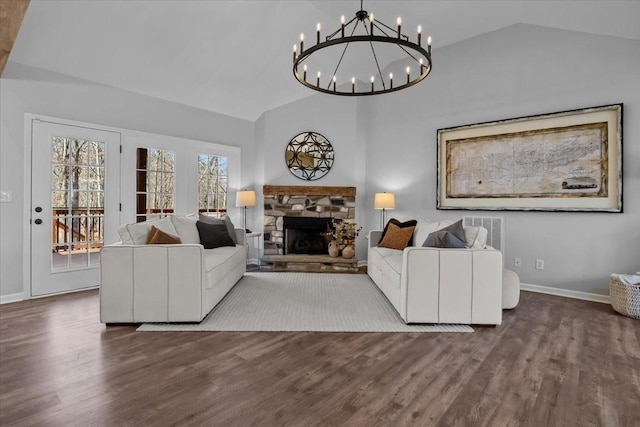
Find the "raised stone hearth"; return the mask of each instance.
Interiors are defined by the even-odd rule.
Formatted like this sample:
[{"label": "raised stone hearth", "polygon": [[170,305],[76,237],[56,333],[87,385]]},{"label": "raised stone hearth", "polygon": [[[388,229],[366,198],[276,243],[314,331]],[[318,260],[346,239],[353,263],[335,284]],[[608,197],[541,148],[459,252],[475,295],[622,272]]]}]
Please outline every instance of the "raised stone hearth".
[{"label": "raised stone hearth", "polygon": [[324,186],[279,186],[267,185],[263,187],[264,203],[264,252],[263,263],[270,263],[279,270],[323,271],[357,271],[357,259],[331,258],[327,255],[313,254],[286,254],[285,218],[298,218],[302,217],[315,218],[326,218],[329,225],[333,218],[339,218],[348,222],[355,222],[355,201],[356,187]]},{"label": "raised stone hearth", "polygon": [[275,271],[295,271],[318,272],[331,272],[354,273],[360,272],[357,265],[357,259],[354,258],[348,259],[341,257],[332,258],[327,255],[304,255],[293,254],[289,255],[266,255],[262,257],[262,262],[270,265],[270,270]]}]

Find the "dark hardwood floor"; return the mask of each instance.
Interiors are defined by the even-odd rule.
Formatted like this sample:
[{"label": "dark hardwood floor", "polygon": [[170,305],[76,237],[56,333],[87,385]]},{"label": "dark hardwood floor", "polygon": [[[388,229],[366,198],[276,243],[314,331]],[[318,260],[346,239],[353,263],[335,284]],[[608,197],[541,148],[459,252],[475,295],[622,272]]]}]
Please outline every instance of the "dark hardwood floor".
[{"label": "dark hardwood floor", "polygon": [[384,333],[278,333],[136,332],[134,326],[105,326],[99,323],[97,290],[0,305],[0,426],[159,426],[188,425],[235,426],[538,426],[640,426],[640,321],[618,315],[607,305],[525,292],[517,309],[506,311],[500,327],[477,327],[474,334]]}]

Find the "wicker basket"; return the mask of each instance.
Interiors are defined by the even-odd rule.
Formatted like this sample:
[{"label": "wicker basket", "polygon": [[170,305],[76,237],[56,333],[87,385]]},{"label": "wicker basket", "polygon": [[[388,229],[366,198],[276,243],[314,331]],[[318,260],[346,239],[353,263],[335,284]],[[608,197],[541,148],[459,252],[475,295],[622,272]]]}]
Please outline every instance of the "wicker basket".
[{"label": "wicker basket", "polygon": [[640,272],[633,275],[628,275],[612,274],[610,280],[610,298],[613,309],[619,313],[633,318],[640,319]]}]

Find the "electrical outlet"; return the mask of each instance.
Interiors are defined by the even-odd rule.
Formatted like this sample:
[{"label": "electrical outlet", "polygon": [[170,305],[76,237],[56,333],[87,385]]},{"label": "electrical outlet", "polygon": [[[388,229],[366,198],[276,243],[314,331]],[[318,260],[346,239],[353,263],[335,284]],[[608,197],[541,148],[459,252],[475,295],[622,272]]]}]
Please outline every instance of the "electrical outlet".
[{"label": "electrical outlet", "polygon": [[12,202],[12,192],[10,191],[0,191],[0,202],[4,203],[8,203]]},{"label": "electrical outlet", "polygon": [[536,268],[538,270],[544,270],[544,260],[540,259],[536,259],[535,269]]},{"label": "electrical outlet", "polygon": [[514,260],[514,266],[517,267],[521,267],[522,265],[522,259],[518,257],[515,257]]}]

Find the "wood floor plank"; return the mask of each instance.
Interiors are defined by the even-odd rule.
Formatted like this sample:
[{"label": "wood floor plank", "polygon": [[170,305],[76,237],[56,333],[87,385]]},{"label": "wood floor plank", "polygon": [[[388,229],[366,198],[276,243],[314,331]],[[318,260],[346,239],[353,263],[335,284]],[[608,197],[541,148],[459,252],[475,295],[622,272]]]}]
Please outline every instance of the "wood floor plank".
[{"label": "wood floor plank", "polygon": [[179,426],[221,425],[228,426],[484,426],[640,426],[640,321],[616,314],[608,305],[524,292],[518,308],[504,312],[503,324],[497,327],[476,327],[473,334],[381,333],[136,332],[133,325],[106,327],[99,323],[97,290],[0,305],[0,426],[44,425],[49,426],[136,426],[140,425]]}]

